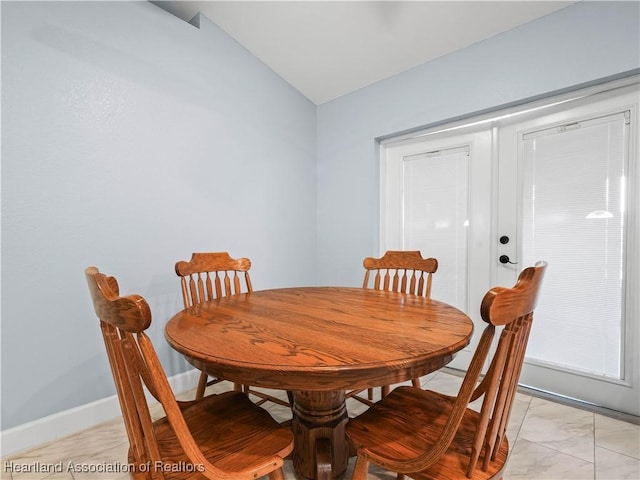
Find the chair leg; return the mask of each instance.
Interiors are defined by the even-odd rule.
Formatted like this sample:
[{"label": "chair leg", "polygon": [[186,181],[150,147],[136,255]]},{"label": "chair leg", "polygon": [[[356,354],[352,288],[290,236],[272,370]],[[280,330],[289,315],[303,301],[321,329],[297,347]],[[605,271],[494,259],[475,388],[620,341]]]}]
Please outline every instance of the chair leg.
[{"label": "chair leg", "polygon": [[352,480],[366,480],[370,462],[365,459],[365,458],[358,456],[355,464],[352,476]]},{"label": "chair leg", "polygon": [[390,392],[390,386],[388,385],[381,387],[381,398],[385,398]]},{"label": "chair leg", "polygon": [[284,480],[283,470],[282,467],[275,470],[267,475],[269,476],[269,480]]},{"label": "chair leg", "polygon": [[405,479],[405,475],[401,473],[398,473],[397,476],[397,480],[403,480]]},{"label": "chair leg", "polygon": [[412,383],[413,387],[420,388],[421,388],[420,378],[414,378],[413,380],[412,378]]},{"label": "chair leg", "polygon": [[197,388],[196,390],[195,399],[198,400],[202,399],[204,396],[204,394],[208,377],[206,373],[202,372],[201,371],[200,375]]},{"label": "chair leg", "polygon": [[367,391],[368,393],[367,397],[369,400],[373,400],[374,390],[373,388],[369,388]]}]

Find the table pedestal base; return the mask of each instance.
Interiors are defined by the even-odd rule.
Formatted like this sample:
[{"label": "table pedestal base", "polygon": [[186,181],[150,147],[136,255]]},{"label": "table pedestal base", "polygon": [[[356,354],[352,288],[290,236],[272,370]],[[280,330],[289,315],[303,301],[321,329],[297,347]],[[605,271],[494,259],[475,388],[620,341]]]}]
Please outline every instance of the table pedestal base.
[{"label": "table pedestal base", "polygon": [[304,478],[322,480],[332,480],[346,471],[349,455],[349,450],[345,432],[348,417],[346,408],[344,391],[314,392],[303,392],[295,391],[294,398],[292,428],[295,441],[295,446],[293,454],[293,464],[295,472]]}]

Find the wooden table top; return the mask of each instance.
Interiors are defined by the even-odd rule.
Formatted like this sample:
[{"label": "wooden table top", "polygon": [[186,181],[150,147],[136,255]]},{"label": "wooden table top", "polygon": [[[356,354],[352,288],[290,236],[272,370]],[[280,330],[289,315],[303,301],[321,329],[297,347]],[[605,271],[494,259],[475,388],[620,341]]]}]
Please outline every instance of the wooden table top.
[{"label": "wooden table top", "polygon": [[212,375],[245,384],[290,390],[322,391],[372,387],[403,381],[423,375],[446,365],[458,351],[470,342],[474,324],[466,314],[447,304],[417,296],[357,288],[325,287],[301,287],[259,291],[220,299],[186,309],[175,315],[166,325],[165,336],[170,345],[185,356],[192,365]]}]

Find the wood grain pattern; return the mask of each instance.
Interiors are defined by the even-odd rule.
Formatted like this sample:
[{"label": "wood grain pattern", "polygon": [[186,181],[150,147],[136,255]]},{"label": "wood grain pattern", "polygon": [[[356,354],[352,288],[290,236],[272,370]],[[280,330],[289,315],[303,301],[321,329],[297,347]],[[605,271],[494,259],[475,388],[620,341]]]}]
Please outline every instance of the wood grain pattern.
[{"label": "wood grain pattern", "polygon": [[[406,293],[423,296],[427,299],[431,297],[432,276],[437,271],[438,263],[435,258],[424,259],[420,251],[387,251],[381,258],[367,257],[363,262],[365,273],[363,288],[369,288],[370,277],[373,273],[372,289]],[[347,397],[353,398],[369,405],[373,403],[373,389],[369,387],[367,398],[363,397],[360,390],[354,390],[348,393]],[[381,399],[389,393],[390,387],[384,385],[381,389]],[[412,378],[413,386],[420,387],[420,378]]]},{"label": "wood grain pattern", "polygon": [[471,320],[458,309],[443,303],[417,296],[354,288],[324,287],[296,288],[259,291],[196,305],[177,314],[165,326],[165,335],[171,346],[183,354],[194,366],[210,373],[239,382],[279,389],[327,391],[385,385],[421,376],[447,363],[455,353],[468,344],[473,328]]},{"label": "wood grain pattern", "polygon": [[[99,318],[108,358],[112,371],[130,445],[129,460],[132,475],[136,480],[165,479],[197,480],[204,479],[238,479],[251,480],[268,474],[271,480],[281,480],[283,460],[293,450],[293,436],[290,430],[282,427],[264,410],[254,404],[243,393],[233,392],[210,396],[198,401],[188,402],[177,402],[152,344],[145,331],[151,325],[151,313],[147,302],[137,294],[120,298],[116,279],[103,275],[94,266],[84,270],[96,314]],[[144,390],[145,387],[161,404],[167,416],[152,422]]]},{"label": "wood grain pattern", "polygon": [[390,384],[421,376],[447,364],[459,350],[469,343],[474,325],[464,313],[449,305],[419,296],[393,292],[354,288],[326,287],[302,287],[261,291],[216,299],[187,308],[173,317],[165,326],[165,335],[171,346],[183,354],[195,367],[214,375],[241,383],[294,391],[292,430],[295,438],[294,465],[297,474],[304,478],[336,478],[346,470],[349,450],[345,435],[347,416],[344,391]]},{"label": "wood grain pattern", "polygon": [[[205,302],[242,293],[251,293],[253,289],[249,272],[251,268],[251,261],[247,258],[234,259],[226,252],[206,252],[204,253],[193,253],[189,261],[180,261],[176,263],[175,268],[176,274],[181,278],[181,283],[184,307],[187,308]],[[287,407],[291,404],[250,386],[236,383],[233,389],[259,397],[258,405],[270,401]],[[201,372],[196,390],[195,399],[203,398],[206,387],[224,381],[220,378],[209,377],[206,372]]]},{"label": "wood grain pattern", "polygon": [[[379,419],[369,438],[364,439],[365,429],[358,432],[358,439],[369,448],[384,455],[388,458],[399,460],[417,458],[425,451],[425,446],[433,444],[434,439],[440,435],[453,407],[452,399],[431,391],[418,391],[409,387],[401,387],[394,390],[388,398],[375,412]],[[409,477],[417,479],[432,479],[461,480],[466,478],[466,472],[479,413],[468,409],[451,443],[454,447],[448,450],[423,473],[405,472]],[[477,479],[498,478],[503,471],[508,453],[509,443],[505,440],[496,455],[496,460],[492,462],[486,472],[478,469],[468,478]],[[354,473],[353,479],[367,478],[368,462],[359,459],[358,463],[366,465],[367,469],[359,474]],[[412,422],[397,420],[399,411],[406,411],[406,416],[413,415]],[[373,449],[374,442],[381,447]],[[420,428],[412,429],[415,425],[420,425]],[[353,430],[349,430],[349,435],[353,434]],[[384,431],[384,440],[381,436]],[[385,446],[383,451],[382,442]]]},{"label": "wood grain pattern", "polygon": [[[501,478],[508,454],[508,443],[505,433],[515,394],[533,318],[533,314],[546,264],[542,262],[523,271],[513,288],[496,287],[485,294],[481,308],[484,320],[488,324],[483,333],[457,396],[453,397],[412,387],[398,388],[363,414],[350,421],[347,426],[347,435],[358,456],[354,472],[354,480],[365,480],[370,463],[418,479],[478,479]],[[496,327],[505,325],[501,332],[498,344],[486,374],[478,384],[480,373],[489,353]],[[483,398],[480,413],[467,408],[469,402]]]},{"label": "wood grain pattern", "polygon": [[[210,301],[220,297],[243,293],[242,285],[244,283],[244,292],[249,292],[253,290],[249,273],[251,266],[251,261],[247,258],[234,259],[226,252],[206,252],[204,253],[193,253],[190,261],[180,261],[176,263],[175,268],[176,274],[181,278],[181,282],[185,307],[206,301]],[[244,281],[240,282],[242,277]]]},{"label": "wood grain pattern", "polygon": [[423,259],[420,251],[388,251],[380,258],[368,257],[364,259],[365,276],[362,288],[369,288],[369,279],[373,273],[373,288],[377,290],[388,290],[430,297],[432,274],[436,272],[438,267],[438,261],[434,258]]}]

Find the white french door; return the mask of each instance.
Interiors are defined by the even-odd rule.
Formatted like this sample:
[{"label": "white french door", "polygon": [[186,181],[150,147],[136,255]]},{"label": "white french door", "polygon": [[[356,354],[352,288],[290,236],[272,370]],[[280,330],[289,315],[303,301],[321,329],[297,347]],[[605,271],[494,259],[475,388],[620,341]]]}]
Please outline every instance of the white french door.
[{"label": "white french door", "polygon": [[[494,285],[512,286],[521,270],[541,259],[549,262],[520,383],[536,388],[631,414],[640,415],[639,364],[640,339],[638,262],[640,258],[637,149],[638,85],[530,111],[520,115],[500,117],[471,127],[450,129],[383,145],[381,179],[381,252],[390,249],[417,249],[440,260],[434,279],[431,295],[470,313],[480,332],[479,306],[484,293]],[[452,366],[464,368],[476,344],[459,355]]]},{"label": "white french door", "polygon": [[[482,297],[489,287],[491,279],[491,242],[490,238],[492,131],[481,130],[463,134],[419,141],[400,142],[386,147],[382,162],[382,190],[381,253],[387,250],[420,250],[424,256],[438,259],[439,264],[431,290],[432,298],[447,302],[465,312],[479,312]],[[458,355],[451,366],[466,369],[480,335],[475,334],[471,344]],[[475,315],[469,315],[474,319],[476,333],[482,330],[482,320]]]},{"label": "white french door", "polygon": [[500,235],[513,236],[517,241],[500,247],[498,252],[517,260],[518,265],[498,264],[498,279],[513,279],[519,268],[541,259],[549,262],[535,318],[520,383],[623,412],[640,415],[638,288],[638,194],[637,121],[638,87],[603,95],[604,98],[501,127],[498,162],[501,173],[497,216]]}]

